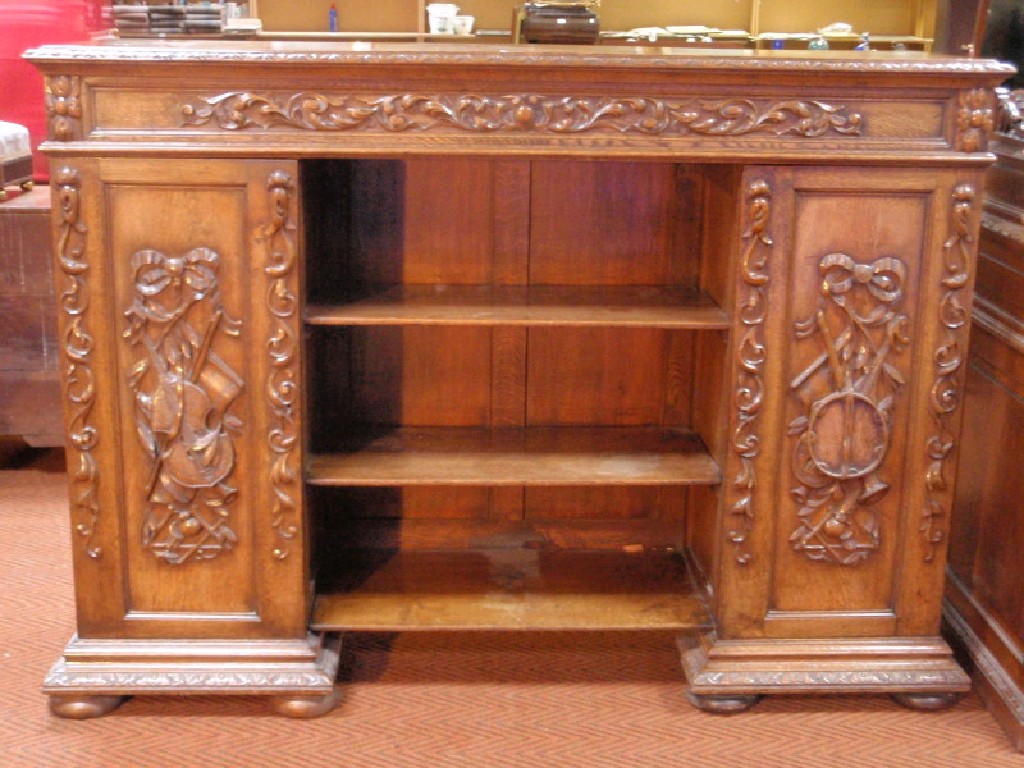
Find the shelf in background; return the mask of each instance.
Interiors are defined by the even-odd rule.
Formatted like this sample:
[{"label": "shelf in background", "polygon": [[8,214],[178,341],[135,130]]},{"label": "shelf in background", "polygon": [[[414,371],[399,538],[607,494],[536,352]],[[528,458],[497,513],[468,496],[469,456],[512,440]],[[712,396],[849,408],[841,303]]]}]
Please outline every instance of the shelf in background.
[{"label": "shelf in background", "polygon": [[400,428],[378,435],[350,436],[337,453],[311,455],[306,479],[314,485],[341,486],[452,485],[492,486],[501,485],[676,485],[715,484],[721,481],[721,471],[698,437],[688,430],[640,427],[542,427],[533,428]]},{"label": "shelf in background", "polygon": [[669,552],[624,553],[617,551],[576,551],[513,548],[458,551],[403,552],[374,559],[369,553],[351,553],[343,582],[318,584],[312,620],[313,630],[399,631],[433,629],[486,630],[536,629],[561,630],[663,630],[706,629],[712,625],[708,609],[692,582],[683,555]]},{"label": "shelf in background", "polygon": [[653,286],[621,287],[534,286],[528,287],[454,286],[406,286],[386,288],[376,293],[334,305],[317,304],[306,307],[305,321],[313,325],[431,325],[610,326],[676,329],[729,329],[729,315],[702,292]]}]

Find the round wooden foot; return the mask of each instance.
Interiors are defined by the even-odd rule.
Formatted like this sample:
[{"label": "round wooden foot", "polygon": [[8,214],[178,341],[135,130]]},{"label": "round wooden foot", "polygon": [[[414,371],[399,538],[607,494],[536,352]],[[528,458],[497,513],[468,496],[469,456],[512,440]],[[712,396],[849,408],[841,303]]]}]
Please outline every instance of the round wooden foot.
[{"label": "round wooden foot", "polygon": [[272,707],[277,714],[294,718],[310,718],[322,716],[336,707],[342,697],[339,688],[333,688],[329,693],[314,695],[305,695],[299,694],[287,696],[276,696],[271,699]]},{"label": "round wooden foot", "polygon": [[756,704],[760,697],[752,694],[746,695],[741,694],[725,695],[695,694],[686,689],[685,695],[690,704],[703,711],[716,714],[733,714],[746,711]]},{"label": "round wooden foot", "polygon": [[946,709],[954,705],[960,697],[955,693],[902,693],[891,695],[894,701],[907,708],[922,711],[937,711]]},{"label": "round wooden foot", "polygon": [[122,704],[129,697],[114,695],[50,695],[49,700],[49,708],[51,713],[56,716],[71,719],[88,719],[102,716],[112,711]]}]

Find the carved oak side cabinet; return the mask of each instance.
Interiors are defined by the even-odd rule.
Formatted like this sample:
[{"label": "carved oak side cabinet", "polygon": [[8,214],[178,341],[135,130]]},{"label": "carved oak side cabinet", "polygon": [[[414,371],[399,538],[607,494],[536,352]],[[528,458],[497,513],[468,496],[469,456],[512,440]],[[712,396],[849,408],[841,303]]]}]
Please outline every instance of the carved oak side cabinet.
[{"label": "carved oak side cabinet", "polygon": [[262,693],[285,715],[312,716],[331,709],[341,634],[358,631],[571,629],[659,631],[677,635],[691,701],[710,711],[739,711],[766,693],[887,692],[918,708],[941,707],[970,684],[938,633],[979,216],[995,87],[1010,69],[994,62],[900,54],[293,44],[289,43],[108,43],[40,48],[27,54],[46,76],[62,365],[78,631],[43,685],[58,716],[99,716],[133,693]]}]

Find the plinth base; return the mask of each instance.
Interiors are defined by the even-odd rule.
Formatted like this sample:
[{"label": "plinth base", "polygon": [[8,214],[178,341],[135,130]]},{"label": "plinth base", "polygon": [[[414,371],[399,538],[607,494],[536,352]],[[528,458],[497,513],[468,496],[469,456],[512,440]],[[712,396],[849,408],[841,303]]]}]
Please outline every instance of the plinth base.
[{"label": "plinth base", "polygon": [[65,650],[64,656],[52,667],[43,684],[43,693],[50,695],[50,711],[57,716],[80,719],[100,716],[113,710],[128,696],[136,694],[259,694],[273,696],[272,705],[278,713],[293,717],[315,717],[330,711],[340,699],[334,685],[338,665],[341,637],[336,635],[311,635],[303,640],[224,640],[200,641],[178,640],[84,640],[74,637]]},{"label": "plinth base", "polygon": [[947,706],[955,700],[955,695],[970,689],[970,679],[954,660],[948,645],[939,637],[796,640],[769,639],[720,641],[711,635],[682,637],[678,640],[682,664],[689,682],[688,697],[699,708],[718,712],[741,711],[752,705],[756,696],[766,694],[879,693],[899,695],[901,703],[921,709]]}]

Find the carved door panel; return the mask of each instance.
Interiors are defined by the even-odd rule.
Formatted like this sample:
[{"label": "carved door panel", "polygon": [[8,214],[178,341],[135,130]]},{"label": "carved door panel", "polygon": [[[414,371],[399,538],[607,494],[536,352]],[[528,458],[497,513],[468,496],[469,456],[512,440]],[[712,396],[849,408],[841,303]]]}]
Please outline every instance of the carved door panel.
[{"label": "carved door panel", "polygon": [[735,450],[726,473],[729,527],[721,561],[724,636],[833,637],[937,634],[951,486],[953,476],[973,266],[977,177],[973,171],[810,169],[748,169],[743,262],[739,277],[735,362],[737,389],[733,419]]},{"label": "carved door panel", "polygon": [[71,470],[80,635],[84,637],[303,637],[308,605],[302,587],[307,569],[302,516],[296,243],[296,164],[290,161],[80,160],[55,175],[61,206],[57,250],[66,289],[61,311],[68,369],[65,385],[70,436],[69,466]]}]

